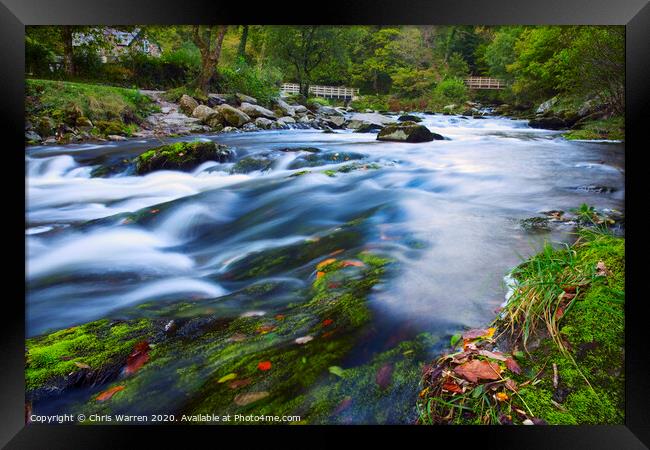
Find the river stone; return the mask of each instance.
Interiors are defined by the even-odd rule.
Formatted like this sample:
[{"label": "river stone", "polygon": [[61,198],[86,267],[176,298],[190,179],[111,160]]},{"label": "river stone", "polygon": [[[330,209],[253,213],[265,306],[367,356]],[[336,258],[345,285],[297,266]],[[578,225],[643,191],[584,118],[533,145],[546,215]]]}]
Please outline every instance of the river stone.
[{"label": "river stone", "polygon": [[215,110],[205,105],[199,105],[193,110],[192,115],[192,117],[197,118],[203,121],[211,115],[215,114],[216,112]]},{"label": "river stone", "polygon": [[541,117],[539,118],[531,119],[528,124],[530,128],[535,128],[555,130],[566,129],[568,124],[562,119],[558,117]]},{"label": "river stone", "polygon": [[208,95],[207,105],[213,108],[219,105],[227,103],[227,101],[225,97],[219,94],[216,94],[212,93]]},{"label": "river stone", "polygon": [[308,109],[303,105],[299,105],[294,105],[293,107],[294,111],[298,114],[302,114],[307,113]]},{"label": "river stone", "polygon": [[231,168],[230,173],[233,174],[244,174],[249,173],[255,171],[265,171],[270,169],[273,163],[273,160],[269,158],[256,156],[250,156],[241,159]]},{"label": "river stone", "polygon": [[382,125],[368,123],[364,123],[360,126],[354,130],[356,131],[354,132],[361,133],[372,133],[380,131],[383,127]]},{"label": "river stone", "polygon": [[386,141],[408,142],[409,143],[427,142],[435,140],[440,140],[445,139],[440,135],[432,132],[424,126],[411,122],[404,122],[400,124],[388,125],[381,130],[377,136],[377,140]]},{"label": "river stone", "polygon": [[257,99],[254,98],[240,93],[236,93],[235,95],[240,102],[243,103],[256,104],[258,103]]},{"label": "river stone", "polygon": [[360,128],[363,124],[369,124],[383,126],[390,124],[394,124],[395,120],[389,117],[376,113],[352,113],[347,123],[347,127],[351,129],[356,129]]},{"label": "river stone", "polygon": [[290,105],[281,99],[276,99],[274,103],[275,103],[276,109],[277,109],[281,112],[280,116],[289,116],[294,117],[296,113],[295,108]]},{"label": "river stone", "polygon": [[327,152],[310,153],[308,154],[300,156],[293,161],[292,161],[288,168],[292,170],[307,167],[313,167],[331,164],[364,159],[368,155],[352,152],[341,152],[329,151]]},{"label": "river stone", "polygon": [[216,107],[216,110],[221,113],[224,119],[227,124],[232,126],[239,127],[251,121],[250,117],[245,113],[227,104],[223,104]]},{"label": "river stone", "polygon": [[275,119],[277,114],[261,106],[245,102],[242,103],[239,109],[250,117],[250,118],[265,117],[269,119]]},{"label": "river stone", "polygon": [[136,158],[136,173],[143,174],[158,170],[177,170],[188,171],[195,168],[205,161],[213,161],[224,162],[230,160],[233,156],[233,152],[227,146],[211,142],[195,141],[193,142],[179,142],[172,144],[165,145],[151,149],[143,153]]},{"label": "river stone", "polygon": [[195,108],[198,106],[198,102],[193,98],[185,94],[183,94],[179,101],[179,106],[182,112],[186,114],[187,116],[191,116]]},{"label": "river stone", "polygon": [[255,121],[255,125],[261,129],[269,129],[273,122],[272,120],[262,117],[258,117]]},{"label": "river stone", "polygon": [[292,117],[286,116],[278,119],[277,121],[283,124],[292,124],[296,123],[295,119]]},{"label": "river stone", "polygon": [[30,143],[38,143],[42,140],[41,136],[32,130],[29,130],[25,132],[25,140]]},{"label": "river stone", "polygon": [[214,111],[213,113],[209,115],[204,119],[203,118],[203,123],[208,126],[214,130],[222,130],[224,123],[224,118],[222,114],[218,111]]},{"label": "river stone", "polygon": [[317,113],[322,115],[329,116],[343,116],[343,113],[335,108],[327,106],[324,106],[320,105],[317,109]]},{"label": "river stone", "polygon": [[412,122],[416,122],[418,123],[423,121],[420,117],[410,114],[406,114],[399,116],[397,120],[400,122],[410,121]]},{"label": "river stone", "polygon": [[539,106],[536,110],[536,114],[545,114],[554,106],[557,101],[557,97],[553,97],[539,105]]},{"label": "river stone", "polygon": [[331,117],[324,118],[324,121],[327,125],[332,126],[335,128],[340,128],[344,125],[346,121],[345,117],[341,116],[329,116]]}]

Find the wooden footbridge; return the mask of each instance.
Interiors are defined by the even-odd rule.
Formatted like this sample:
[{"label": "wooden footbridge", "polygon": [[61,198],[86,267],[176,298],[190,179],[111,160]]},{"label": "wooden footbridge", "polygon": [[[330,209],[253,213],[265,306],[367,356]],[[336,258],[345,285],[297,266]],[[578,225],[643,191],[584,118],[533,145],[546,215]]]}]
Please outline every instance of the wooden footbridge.
[{"label": "wooden footbridge", "polygon": [[464,79],[465,85],[470,89],[476,89],[480,90],[487,89],[494,89],[498,90],[506,88],[506,83],[502,80],[493,78],[485,77],[479,77],[471,76]]},{"label": "wooden footbridge", "polygon": [[[336,99],[352,100],[359,96],[359,89],[351,88],[343,86],[329,86],[311,85],[309,88],[309,92],[312,96]],[[295,83],[284,83],[281,88],[281,92],[289,94],[296,94],[300,93],[300,85]]]}]

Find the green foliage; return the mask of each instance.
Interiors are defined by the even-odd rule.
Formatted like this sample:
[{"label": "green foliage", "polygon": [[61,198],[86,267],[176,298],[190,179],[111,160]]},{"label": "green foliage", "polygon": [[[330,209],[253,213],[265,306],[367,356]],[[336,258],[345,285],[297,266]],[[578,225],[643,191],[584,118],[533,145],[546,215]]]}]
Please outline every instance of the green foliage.
[{"label": "green foliage", "polygon": [[25,41],[25,65],[26,73],[31,75],[50,74],[50,66],[55,64],[55,60],[56,54],[45,44],[26,34]]},{"label": "green foliage", "polygon": [[435,85],[435,77],[432,69],[425,69],[415,70],[407,68],[403,68],[397,70],[393,75],[393,85],[392,83],[393,92],[397,97],[406,98],[416,98],[424,96],[430,93]]},{"label": "green foliage", "polygon": [[563,134],[566,139],[573,140],[596,140],[600,139],[621,140],[625,140],[625,121],[623,116],[616,116],[608,119],[589,121],[579,125],[579,127]]},{"label": "green foliage", "polygon": [[366,109],[376,110],[380,111],[385,110],[389,110],[388,96],[382,95],[365,95],[351,102],[350,106],[359,111],[363,111]]},{"label": "green foliage", "polygon": [[242,93],[256,98],[258,102],[266,106],[270,106],[272,99],[276,98],[279,94],[279,86],[282,81],[282,75],[275,67],[259,65],[251,66],[243,60],[239,60],[235,66],[220,68],[218,74],[218,84],[220,87],[220,92],[227,93]]}]

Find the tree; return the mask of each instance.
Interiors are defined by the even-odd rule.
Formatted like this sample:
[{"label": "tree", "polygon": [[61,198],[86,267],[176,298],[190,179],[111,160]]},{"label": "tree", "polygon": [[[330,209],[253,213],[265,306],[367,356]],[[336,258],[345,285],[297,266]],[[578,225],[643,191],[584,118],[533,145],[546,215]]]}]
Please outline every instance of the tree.
[{"label": "tree", "polygon": [[201,69],[198,77],[196,81],[196,86],[202,93],[207,94],[209,89],[209,85],[216,72],[222,48],[223,40],[228,27],[227,25],[207,26],[193,25],[192,39],[194,43],[199,49],[201,56]]},{"label": "tree", "polygon": [[249,29],[249,25],[243,25],[242,28],[242,32],[238,48],[238,57],[243,58],[245,58],[246,54],[246,47]]},{"label": "tree", "polygon": [[300,92],[307,97],[314,70],[331,59],[340,57],[342,48],[340,39],[343,34],[343,27],[335,27],[311,25],[309,26],[293,26],[271,27],[268,37],[268,49],[274,53],[276,58],[282,60],[292,69],[293,77],[300,86]]}]

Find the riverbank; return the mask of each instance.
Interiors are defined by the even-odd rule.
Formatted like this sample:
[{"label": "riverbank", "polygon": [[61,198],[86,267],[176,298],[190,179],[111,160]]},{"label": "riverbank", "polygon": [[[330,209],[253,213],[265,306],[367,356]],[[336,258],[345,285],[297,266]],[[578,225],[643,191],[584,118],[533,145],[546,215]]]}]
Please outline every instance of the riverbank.
[{"label": "riverbank", "polygon": [[555,249],[548,244],[540,253],[519,266],[510,275],[511,291],[506,305],[488,329],[471,330],[452,338],[450,351],[425,368],[424,385],[418,404],[420,424],[536,424],[624,424],[624,318],[625,286],[624,239],[599,230],[584,228],[578,232],[578,239],[571,247]]}]

